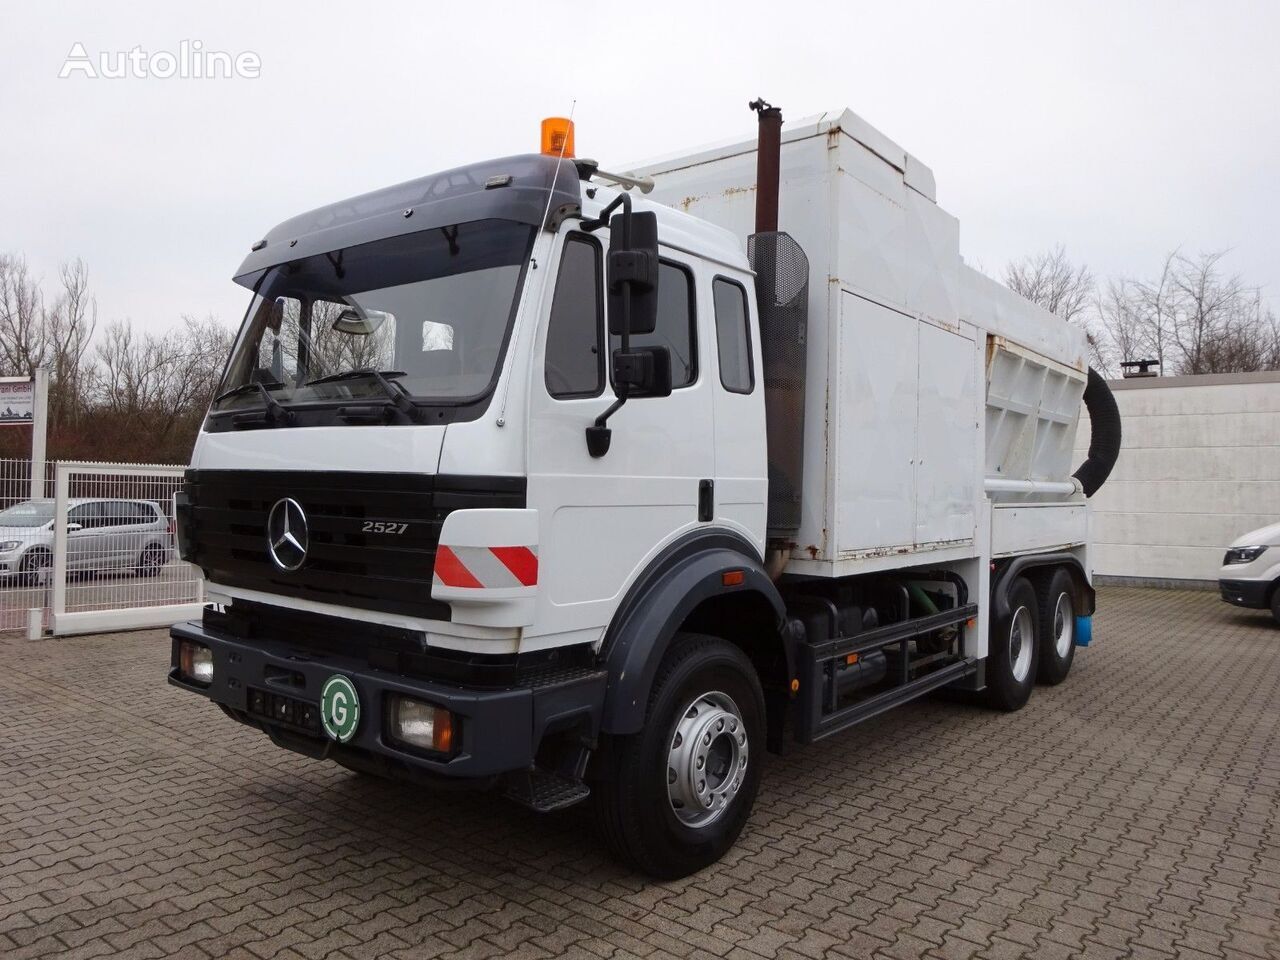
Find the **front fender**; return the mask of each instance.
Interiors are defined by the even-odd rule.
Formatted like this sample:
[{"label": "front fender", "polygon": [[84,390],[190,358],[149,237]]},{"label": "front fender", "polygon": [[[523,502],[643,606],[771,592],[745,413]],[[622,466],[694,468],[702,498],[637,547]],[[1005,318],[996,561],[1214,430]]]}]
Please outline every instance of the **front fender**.
[{"label": "front fender", "polygon": [[[649,694],[660,663],[677,631],[699,604],[713,597],[738,594],[755,594],[764,599],[774,614],[773,630],[780,629],[785,617],[785,604],[759,560],[744,551],[728,536],[718,536],[683,545],[656,560],[639,580],[627,598],[606,635],[603,658],[609,674],[601,729],[610,734],[635,734],[643,724]],[[741,582],[725,584],[725,574],[741,572]]]}]

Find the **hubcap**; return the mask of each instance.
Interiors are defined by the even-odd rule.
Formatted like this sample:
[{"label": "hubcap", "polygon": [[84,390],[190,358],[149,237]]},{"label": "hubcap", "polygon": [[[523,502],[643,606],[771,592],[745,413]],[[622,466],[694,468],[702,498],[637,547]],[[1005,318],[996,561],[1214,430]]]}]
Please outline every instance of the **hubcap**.
[{"label": "hubcap", "polygon": [[673,733],[666,772],[668,796],[673,812],[685,825],[696,828],[705,827],[720,817],[741,788],[747,768],[749,743],[742,716],[732,698],[722,692],[711,692],[699,696],[686,707]]},{"label": "hubcap", "polygon": [[1031,612],[1026,606],[1018,608],[1012,618],[1009,635],[1009,660],[1012,666],[1013,678],[1020,683],[1029,675],[1032,657],[1032,645],[1034,641]]},{"label": "hubcap", "polygon": [[1059,658],[1066,658],[1074,641],[1074,627],[1075,621],[1072,600],[1068,593],[1064,592],[1059,595],[1055,608],[1053,627],[1056,652]]}]

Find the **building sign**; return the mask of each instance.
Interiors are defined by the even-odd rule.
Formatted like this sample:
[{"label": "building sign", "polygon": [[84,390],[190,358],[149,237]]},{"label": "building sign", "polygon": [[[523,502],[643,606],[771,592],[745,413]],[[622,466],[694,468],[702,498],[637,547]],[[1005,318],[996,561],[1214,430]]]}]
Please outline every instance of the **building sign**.
[{"label": "building sign", "polygon": [[29,425],[33,423],[34,401],[34,382],[26,378],[2,378],[0,382],[0,426],[11,425]]}]

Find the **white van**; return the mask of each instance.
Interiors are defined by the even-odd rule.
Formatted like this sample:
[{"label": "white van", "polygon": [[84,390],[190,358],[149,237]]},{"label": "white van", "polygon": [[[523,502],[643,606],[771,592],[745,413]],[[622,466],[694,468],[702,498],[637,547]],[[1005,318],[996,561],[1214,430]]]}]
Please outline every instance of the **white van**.
[{"label": "white van", "polygon": [[1220,593],[1223,600],[1238,606],[1255,609],[1270,609],[1273,617],[1280,623],[1280,590],[1275,589],[1280,582],[1280,522],[1250,532],[1236,539],[1226,552],[1219,578]]}]

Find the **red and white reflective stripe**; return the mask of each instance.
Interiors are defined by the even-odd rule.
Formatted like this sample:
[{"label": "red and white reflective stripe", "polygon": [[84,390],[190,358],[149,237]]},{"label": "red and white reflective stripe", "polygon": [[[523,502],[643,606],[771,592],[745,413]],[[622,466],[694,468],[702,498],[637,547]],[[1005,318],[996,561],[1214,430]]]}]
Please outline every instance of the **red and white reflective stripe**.
[{"label": "red and white reflective stripe", "polygon": [[536,547],[517,546],[484,547],[450,546],[441,544],[437,550],[433,579],[434,584],[457,588],[488,589],[536,586],[538,577],[538,561]]}]

